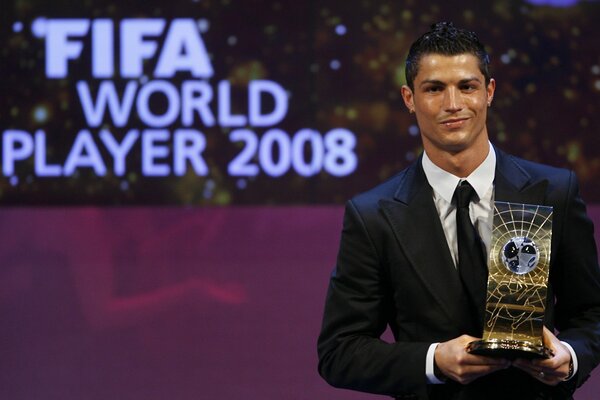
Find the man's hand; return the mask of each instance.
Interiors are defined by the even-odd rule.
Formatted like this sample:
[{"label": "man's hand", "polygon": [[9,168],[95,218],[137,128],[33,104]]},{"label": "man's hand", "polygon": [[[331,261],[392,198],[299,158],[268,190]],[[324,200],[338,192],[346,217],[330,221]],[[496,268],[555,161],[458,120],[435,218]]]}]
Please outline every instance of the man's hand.
[{"label": "man's hand", "polygon": [[435,350],[434,359],[437,367],[445,377],[449,378],[463,384],[467,384],[478,378],[496,371],[507,368],[511,365],[510,361],[505,359],[488,357],[470,354],[465,350],[469,343],[479,339],[468,335],[463,335],[459,337],[446,342],[440,343]]},{"label": "man's hand", "polygon": [[571,360],[571,354],[569,351],[551,331],[544,327],[543,334],[544,338],[544,342],[554,353],[554,357],[547,359],[537,359],[533,360],[521,359],[514,360],[513,365],[529,374],[536,379],[548,385],[554,386],[566,379],[569,373],[569,368]]}]

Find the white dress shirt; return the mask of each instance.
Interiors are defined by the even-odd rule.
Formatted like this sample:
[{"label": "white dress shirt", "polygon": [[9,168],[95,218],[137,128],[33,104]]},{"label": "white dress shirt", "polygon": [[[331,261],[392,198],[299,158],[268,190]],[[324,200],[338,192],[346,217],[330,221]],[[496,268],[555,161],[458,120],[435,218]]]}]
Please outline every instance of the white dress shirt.
[{"label": "white dress shirt", "polygon": [[440,168],[431,161],[425,152],[423,156],[422,163],[426,177],[433,190],[433,198],[455,265],[458,266],[458,253],[456,219],[456,208],[452,201],[456,187],[465,180],[473,187],[479,200],[475,199],[469,204],[469,211],[472,222],[480,236],[488,254],[491,240],[491,234],[493,219],[493,183],[495,174],[496,160],[495,152],[490,143],[490,150],[485,160],[466,178],[462,179]]},{"label": "white dress shirt", "polygon": [[[458,266],[458,251],[456,221],[456,208],[452,200],[456,187],[465,180],[474,188],[478,198],[472,201],[469,206],[471,220],[476,228],[485,247],[486,255],[489,255],[492,232],[494,203],[494,182],[496,163],[496,154],[490,142],[488,155],[482,163],[466,178],[460,178],[440,168],[432,162],[424,151],[422,161],[423,169],[429,184],[433,189],[433,198],[455,266]],[[426,375],[429,383],[435,384],[444,383],[434,375],[434,354],[438,343],[433,343],[429,348],[426,358]],[[569,350],[572,357],[574,369],[573,377],[577,370],[577,359],[573,349],[567,342],[562,342]]]}]

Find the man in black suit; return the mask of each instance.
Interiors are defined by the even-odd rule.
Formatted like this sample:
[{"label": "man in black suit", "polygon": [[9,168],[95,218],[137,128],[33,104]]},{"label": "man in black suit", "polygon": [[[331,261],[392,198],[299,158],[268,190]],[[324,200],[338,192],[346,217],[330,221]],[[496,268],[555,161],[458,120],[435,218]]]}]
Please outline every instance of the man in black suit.
[{"label": "man in black suit", "polygon": [[[570,399],[574,390],[584,382],[600,359],[600,277],[592,225],[578,192],[577,180],[572,172],[530,162],[508,155],[491,145],[486,126],[487,109],[493,101],[495,82],[488,73],[488,56],[475,34],[446,23],[438,23],[412,45],[407,60],[407,85],[402,88],[403,99],[410,112],[416,114],[424,149],[423,155],[409,167],[379,186],[347,202],[337,263],[331,278],[318,345],[320,374],[333,386],[409,399]],[[455,189],[467,181],[474,193],[468,214],[482,243],[481,253],[489,252],[494,201],[553,206],[553,226],[549,283],[545,317],[544,340],[555,356],[542,360],[507,359],[469,354],[466,345],[482,336],[484,300],[473,295],[460,270]],[[379,338],[389,325],[396,341],[388,344]],[[485,286],[485,275],[478,285]]]}]

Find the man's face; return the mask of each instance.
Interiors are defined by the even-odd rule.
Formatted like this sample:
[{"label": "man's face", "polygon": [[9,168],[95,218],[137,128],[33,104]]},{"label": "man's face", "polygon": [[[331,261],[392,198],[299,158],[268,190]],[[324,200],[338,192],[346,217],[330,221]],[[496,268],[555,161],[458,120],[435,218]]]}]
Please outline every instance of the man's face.
[{"label": "man's face", "polygon": [[429,153],[440,152],[454,154],[485,144],[486,148],[488,139],[486,124],[487,108],[491,102],[495,87],[493,78],[486,87],[484,77],[479,69],[477,56],[466,53],[460,55],[450,56],[435,54],[425,55],[420,59],[418,72],[414,81],[414,91],[405,85],[402,89],[402,95],[406,105],[410,110],[415,112],[425,150]]}]

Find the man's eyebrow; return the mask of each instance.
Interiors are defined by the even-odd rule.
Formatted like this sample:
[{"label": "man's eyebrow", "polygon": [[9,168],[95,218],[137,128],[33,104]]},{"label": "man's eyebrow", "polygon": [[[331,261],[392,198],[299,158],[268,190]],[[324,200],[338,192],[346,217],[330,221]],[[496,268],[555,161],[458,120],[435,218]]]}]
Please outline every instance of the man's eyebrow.
[{"label": "man's eyebrow", "polygon": [[427,79],[427,80],[422,81],[419,86],[421,86],[429,84],[436,85],[440,85],[444,86],[447,85],[443,82],[438,80],[431,79]]},{"label": "man's eyebrow", "polygon": [[463,79],[459,81],[459,84],[462,84],[470,82],[475,81],[479,83],[481,83],[481,80],[477,77],[471,77],[469,78]]},{"label": "man's eyebrow", "polygon": [[[427,79],[423,81],[422,81],[419,86],[422,86],[428,84],[445,86],[447,83],[434,79]],[[462,79],[457,83],[462,84],[463,84],[474,81],[481,83],[481,81],[478,77],[474,76],[468,78]]]}]

